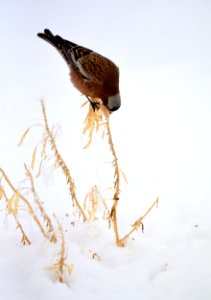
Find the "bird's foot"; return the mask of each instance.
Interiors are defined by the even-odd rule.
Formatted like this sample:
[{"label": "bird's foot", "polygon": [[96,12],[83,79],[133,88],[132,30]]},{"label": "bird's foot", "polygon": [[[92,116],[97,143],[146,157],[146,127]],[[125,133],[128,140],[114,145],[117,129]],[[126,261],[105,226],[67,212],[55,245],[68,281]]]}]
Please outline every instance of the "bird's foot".
[{"label": "bird's foot", "polygon": [[88,96],[86,96],[88,100],[94,111],[98,110],[100,107],[100,103],[96,102],[92,102]]}]

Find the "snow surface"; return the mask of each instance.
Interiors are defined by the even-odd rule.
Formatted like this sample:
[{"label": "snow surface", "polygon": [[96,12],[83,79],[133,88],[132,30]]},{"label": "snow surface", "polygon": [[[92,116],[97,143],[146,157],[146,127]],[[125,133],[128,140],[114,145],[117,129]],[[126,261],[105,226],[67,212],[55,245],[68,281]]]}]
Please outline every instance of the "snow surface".
[{"label": "snow surface", "polygon": [[53,245],[44,239],[27,214],[23,214],[22,220],[32,243],[29,247],[20,244],[20,234],[10,216],[5,216],[5,205],[1,200],[0,223],[0,300],[49,299],[128,299],[199,300],[211,300],[211,214],[211,141],[210,137],[211,123],[211,101],[210,97],[211,69],[210,1],[104,1],[34,1],[10,1],[1,2],[0,17],[1,46],[0,51],[0,102],[1,106],[0,129],[0,164],[15,185],[19,186],[24,178],[24,162],[29,164],[35,145],[41,140],[43,131],[41,126],[33,126],[23,145],[17,149],[17,144],[22,134],[30,125],[42,123],[40,100],[44,96],[49,123],[60,127],[57,141],[59,150],[67,163],[76,182],[78,197],[82,202],[91,185],[97,184],[106,196],[113,180],[110,165],[111,156],[105,139],[96,135],[90,149],[82,150],[86,140],[82,136],[83,122],[88,108],[79,108],[85,99],[70,85],[66,66],[54,49],[37,38],[36,33],[47,27],[54,32],[97,51],[111,58],[120,66],[122,107],[111,116],[111,128],[120,166],[128,176],[128,185],[122,182],[118,216],[121,237],[130,229],[130,225],[147,210],[156,197],[160,197],[158,209],[154,209],[144,221],[145,234],[138,230],[123,248],[116,248],[113,231],[108,229],[107,224],[99,219],[92,223],[84,224],[72,218],[72,207],[65,180],[59,171],[47,168],[40,179],[36,180],[37,191],[49,215],[56,213],[64,228],[68,254],[67,261],[74,264],[73,272],[67,279],[67,284],[56,282],[48,267],[53,263],[60,244]]}]

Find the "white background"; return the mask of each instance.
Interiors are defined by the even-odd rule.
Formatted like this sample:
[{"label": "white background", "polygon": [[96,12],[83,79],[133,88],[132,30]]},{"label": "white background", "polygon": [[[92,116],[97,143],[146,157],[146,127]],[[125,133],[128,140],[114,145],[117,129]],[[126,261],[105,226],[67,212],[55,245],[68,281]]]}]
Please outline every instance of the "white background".
[{"label": "white background", "polygon": [[[72,41],[92,49],[112,59],[120,68],[120,84],[122,107],[111,115],[111,127],[120,165],[126,174],[129,182],[127,187],[123,182],[119,212],[122,232],[151,205],[156,196],[160,196],[160,206],[146,221],[145,235],[128,244],[125,250],[115,249],[112,233],[95,228],[92,236],[91,229],[79,225],[79,238],[73,235],[71,243],[75,244],[75,272],[70,280],[71,288],[57,285],[43,271],[48,261],[39,250],[44,247],[41,239],[26,250],[20,247],[17,234],[12,226],[6,231],[4,221],[4,211],[0,214],[2,237],[0,248],[1,279],[3,294],[3,299],[61,299],[70,299],[72,294],[79,299],[86,297],[100,299],[104,297],[128,299],[132,295],[136,299],[211,299],[210,278],[210,212],[211,186],[210,182],[211,164],[211,93],[210,89],[211,77],[211,5],[210,1],[154,1],[109,1],[10,1],[0,1],[0,33],[1,39],[0,60],[0,164],[17,186],[24,177],[23,162],[29,163],[34,147],[42,138],[42,128],[33,127],[23,146],[18,150],[17,144],[22,134],[28,126],[42,122],[40,99],[44,97],[50,125],[59,125],[58,144],[76,182],[79,198],[83,199],[91,185],[98,184],[106,191],[112,184],[113,180],[109,162],[111,158],[106,141],[97,137],[88,151],[82,149],[86,141],[82,136],[83,122],[88,108],[79,108],[85,99],[70,83],[67,66],[55,49],[37,37],[37,33],[48,27],[52,32]],[[43,183],[38,183],[40,193],[44,198],[50,195],[51,201],[46,199],[46,206],[61,217],[71,210],[64,180],[57,175],[46,171]],[[97,265],[84,254],[95,236],[95,245],[103,259]],[[31,255],[33,260],[37,259],[37,268],[31,270]],[[166,263],[170,266],[170,270],[162,271]],[[131,278],[125,279],[124,274],[131,274]],[[160,275],[153,282],[155,273]],[[29,286],[24,285],[29,278]],[[11,235],[18,239],[14,242]],[[86,264],[86,273],[82,275]]]}]

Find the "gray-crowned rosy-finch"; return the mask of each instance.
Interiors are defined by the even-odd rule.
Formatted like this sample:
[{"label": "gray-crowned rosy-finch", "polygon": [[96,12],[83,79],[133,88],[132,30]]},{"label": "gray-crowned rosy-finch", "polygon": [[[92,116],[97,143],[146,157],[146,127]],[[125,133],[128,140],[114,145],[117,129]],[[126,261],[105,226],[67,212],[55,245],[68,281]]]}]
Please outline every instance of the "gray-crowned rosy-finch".
[{"label": "gray-crowned rosy-finch", "polygon": [[[114,111],[120,108],[121,102],[120,94],[119,89],[119,68],[109,59],[89,49],[66,40],[61,37],[57,35],[53,35],[50,30],[46,29],[45,28],[44,33],[38,33],[38,36],[53,45],[59,52],[63,57],[67,63],[70,70],[70,74],[71,80],[74,86],[91,101],[90,99],[97,98],[101,99],[103,103],[110,111]],[[93,106],[94,109],[94,103]]]}]

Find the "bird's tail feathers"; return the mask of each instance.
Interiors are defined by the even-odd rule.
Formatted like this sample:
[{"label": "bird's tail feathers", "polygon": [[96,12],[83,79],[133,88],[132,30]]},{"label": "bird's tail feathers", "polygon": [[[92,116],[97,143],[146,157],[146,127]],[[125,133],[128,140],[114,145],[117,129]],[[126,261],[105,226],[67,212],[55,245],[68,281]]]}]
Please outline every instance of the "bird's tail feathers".
[{"label": "bird's tail feathers", "polygon": [[50,30],[46,29],[45,28],[44,33],[40,33],[36,34],[39,35],[37,36],[48,42],[52,45],[58,49],[60,49],[61,45],[61,41],[64,40],[59,36],[54,36]]},{"label": "bird's tail feathers", "polygon": [[51,31],[49,29],[45,29],[44,32],[45,33],[39,33],[37,34],[38,36],[39,37],[46,41],[55,47],[63,57],[67,63],[70,68],[73,65],[72,58],[68,50],[78,45],[64,39],[58,35],[53,35]]},{"label": "bird's tail feathers", "polygon": [[37,36],[48,42],[58,49],[60,50],[62,47],[66,47],[68,46],[69,48],[77,46],[76,45],[76,44],[71,42],[64,39],[58,35],[53,35],[52,33],[49,29],[45,29],[44,32],[45,33],[38,33]]}]

